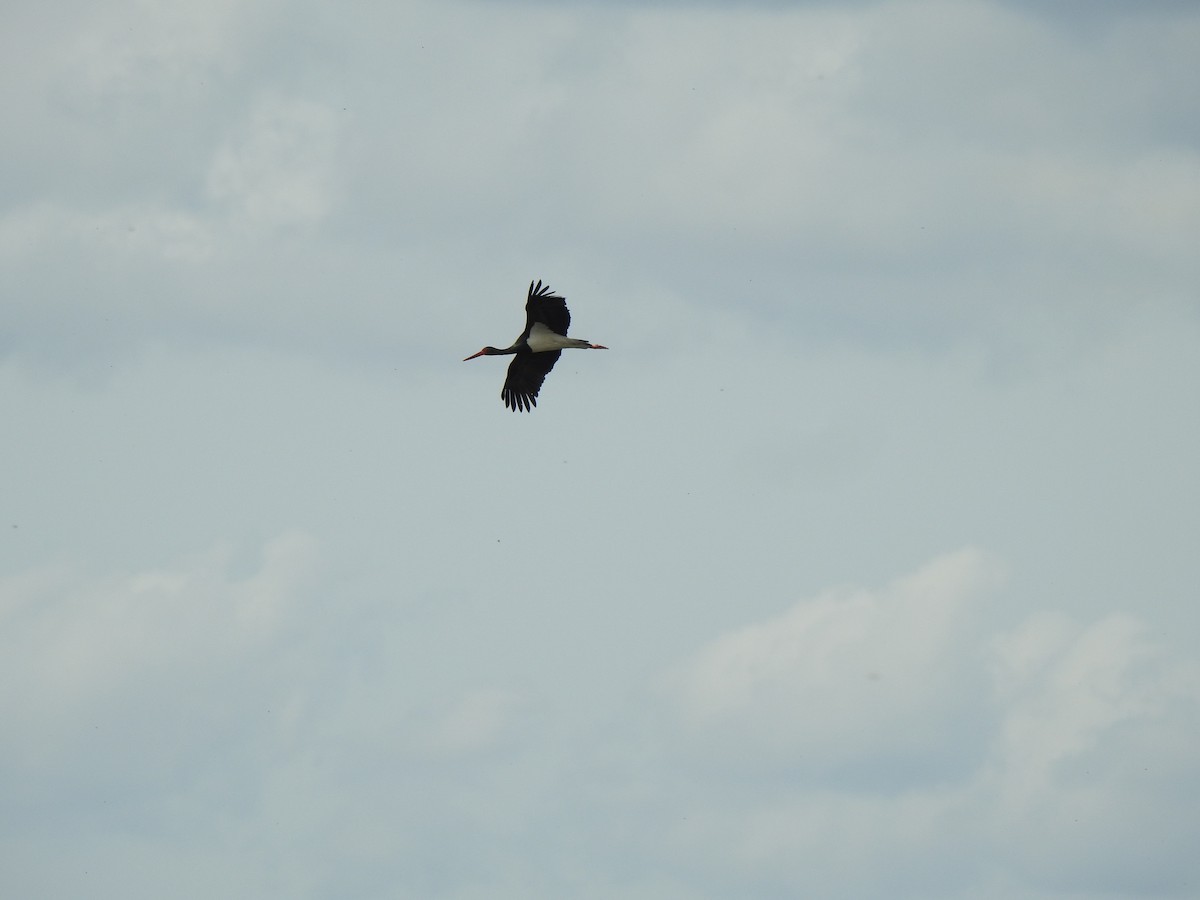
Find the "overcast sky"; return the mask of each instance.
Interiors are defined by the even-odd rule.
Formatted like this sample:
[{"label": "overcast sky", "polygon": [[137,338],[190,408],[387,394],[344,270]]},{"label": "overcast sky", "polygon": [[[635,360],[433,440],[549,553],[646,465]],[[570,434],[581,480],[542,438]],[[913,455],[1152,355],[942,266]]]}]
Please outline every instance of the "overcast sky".
[{"label": "overcast sky", "polygon": [[[0,10],[0,417],[0,895],[15,898],[298,898],[760,900],[787,898],[1047,900],[1200,896],[1200,404],[1200,9],[1193,2],[1063,3],[927,0],[793,2],[39,2],[14,0]],[[568,297],[574,333],[612,349],[564,354],[532,414],[512,414],[499,399],[507,360],[462,358],[521,331],[525,287],[539,277]]]}]

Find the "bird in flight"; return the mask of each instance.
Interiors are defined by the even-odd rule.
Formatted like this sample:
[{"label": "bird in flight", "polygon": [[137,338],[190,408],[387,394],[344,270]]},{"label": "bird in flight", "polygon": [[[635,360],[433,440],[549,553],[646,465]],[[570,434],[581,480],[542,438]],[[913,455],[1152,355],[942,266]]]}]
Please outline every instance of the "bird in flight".
[{"label": "bird in flight", "polygon": [[538,395],[545,378],[566,348],[609,349],[605,346],[566,336],[570,323],[570,314],[563,297],[554,294],[540,280],[535,284],[531,282],[527,296],[525,329],[510,347],[503,349],[487,346],[463,361],[483,356],[513,355],[501,395],[506,407],[514,411],[530,411],[536,404]]}]

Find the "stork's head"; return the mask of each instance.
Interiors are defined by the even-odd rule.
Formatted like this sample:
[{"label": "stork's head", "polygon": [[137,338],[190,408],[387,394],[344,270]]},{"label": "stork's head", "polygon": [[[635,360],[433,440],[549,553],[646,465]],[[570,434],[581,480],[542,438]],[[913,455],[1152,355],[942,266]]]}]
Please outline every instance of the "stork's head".
[{"label": "stork's head", "polygon": [[500,355],[504,352],[491,346],[486,346],[471,356],[466,357],[463,361],[467,361],[481,356]]}]

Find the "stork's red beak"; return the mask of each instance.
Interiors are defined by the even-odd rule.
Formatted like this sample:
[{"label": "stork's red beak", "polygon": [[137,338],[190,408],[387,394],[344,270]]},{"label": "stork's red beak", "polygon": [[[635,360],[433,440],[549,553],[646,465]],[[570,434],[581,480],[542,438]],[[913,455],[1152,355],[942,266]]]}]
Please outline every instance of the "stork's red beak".
[{"label": "stork's red beak", "polygon": [[481,350],[474,354],[465,358],[463,361],[467,361],[476,358],[485,354],[486,350]]}]

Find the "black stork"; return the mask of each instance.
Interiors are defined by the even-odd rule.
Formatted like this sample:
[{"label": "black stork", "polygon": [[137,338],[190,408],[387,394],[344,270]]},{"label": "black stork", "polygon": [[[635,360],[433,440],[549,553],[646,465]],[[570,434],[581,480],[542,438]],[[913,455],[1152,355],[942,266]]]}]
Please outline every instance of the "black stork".
[{"label": "black stork", "polygon": [[463,361],[483,356],[513,355],[501,395],[506,406],[514,411],[529,411],[537,404],[537,397],[545,378],[566,348],[609,349],[601,345],[566,336],[570,323],[570,314],[563,297],[554,294],[539,279],[536,284],[531,282],[527,296],[525,329],[509,348],[503,349],[487,346]]}]

